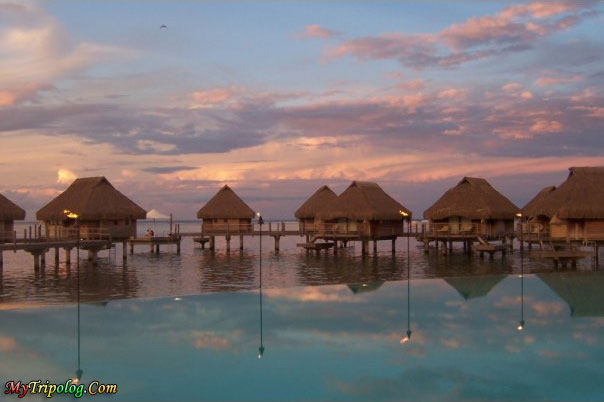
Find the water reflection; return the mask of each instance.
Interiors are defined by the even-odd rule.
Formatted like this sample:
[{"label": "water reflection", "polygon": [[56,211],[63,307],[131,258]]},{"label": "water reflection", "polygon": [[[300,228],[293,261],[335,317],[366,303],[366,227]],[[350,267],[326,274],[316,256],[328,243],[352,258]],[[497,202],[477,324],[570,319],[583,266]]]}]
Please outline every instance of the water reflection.
[{"label": "water reflection", "polygon": [[[470,257],[461,251],[446,255],[435,253],[425,254],[414,239],[399,239],[396,253],[392,254],[389,242],[379,246],[379,255],[363,258],[358,248],[341,249],[336,257],[332,253],[308,254],[296,248],[297,237],[282,238],[280,253],[273,253],[272,240],[262,251],[263,288],[267,289],[297,286],[357,283],[368,283],[419,278],[443,278],[485,275],[493,276],[510,274],[550,272],[554,270],[551,263],[528,256],[523,258],[518,251],[493,260]],[[259,241],[247,241],[243,251],[233,250],[227,253],[218,241],[216,251],[194,249],[191,239],[187,238],[182,245],[181,255],[176,255],[174,248],[164,247],[160,255],[150,254],[145,246],[138,247],[134,255],[130,256],[127,265],[122,264],[120,245],[115,249],[100,253],[96,267],[82,260],[80,292],[83,302],[150,297],[177,296],[207,292],[255,289],[259,287]],[[0,275],[0,309],[30,305],[76,303],[74,268],[63,261],[44,270],[34,271],[30,254],[5,252],[4,268]],[[590,260],[579,263],[579,271],[592,271]],[[184,231],[198,230],[197,224],[180,228]]]},{"label": "water reflection", "polygon": [[[121,300],[105,304],[78,303],[67,307],[0,311],[0,319],[11,324],[0,328],[1,378],[38,377],[65,382],[64,376],[74,372],[74,320],[77,316],[77,378],[90,378],[119,383],[119,399],[136,400],[567,400],[597,400],[604,392],[601,378],[604,373],[604,320],[603,274],[575,272],[481,277],[413,280],[408,273],[402,282],[378,281],[345,285],[266,289],[264,285],[265,258],[261,258],[258,291],[221,293],[165,299]],[[531,322],[521,333],[515,329],[520,309],[520,319]],[[266,356],[265,341],[270,338],[270,358],[254,364],[258,357]],[[157,377],[172,384],[169,390],[157,389]],[[85,361],[80,353],[80,346],[85,346]],[[22,359],[25,350],[32,358]],[[271,322],[268,331],[263,322]],[[198,388],[189,385],[201,382]]]}]

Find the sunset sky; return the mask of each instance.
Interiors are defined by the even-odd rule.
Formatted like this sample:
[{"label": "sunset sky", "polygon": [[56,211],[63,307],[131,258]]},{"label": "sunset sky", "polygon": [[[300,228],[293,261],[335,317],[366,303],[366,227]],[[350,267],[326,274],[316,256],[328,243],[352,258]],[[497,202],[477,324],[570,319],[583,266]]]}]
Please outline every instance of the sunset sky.
[{"label": "sunset sky", "polygon": [[417,216],[464,175],[484,177],[520,207],[543,186],[563,182],[569,166],[604,165],[604,3],[578,2],[515,3],[509,2],[234,2],[0,1],[0,191],[28,211],[28,217],[77,177],[104,175],[121,191],[148,210],[154,208],[181,218],[194,218],[196,210],[227,182],[253,207],[270,219],[289,218],[302,201],[324,183],[340,192],[354,179],[376,181]]}]

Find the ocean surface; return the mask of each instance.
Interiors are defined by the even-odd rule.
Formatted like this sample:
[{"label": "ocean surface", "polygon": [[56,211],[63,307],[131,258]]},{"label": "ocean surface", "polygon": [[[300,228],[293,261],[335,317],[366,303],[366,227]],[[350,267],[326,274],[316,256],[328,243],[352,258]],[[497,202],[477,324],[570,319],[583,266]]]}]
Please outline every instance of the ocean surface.
[{"label": "ocean surface", "polygon": [[[243,251],[239,251],[239,238],[231,240],[231,251],[227,253],[223,238],[218,238],[215,252],[194,246],[191,236],[183,240],[180,256],[176,254],[176,246],[161,246],[160,255],[151,254],[147,245],[136,246],[134,255],[128,255],[127,265],[122,263],[121,243],[113,249],[100,252],[97,265],[87,263],[85,250],[80,254],[80,297],[83,302],[100,302],[118,299],[178,296],[214,292],[257,289],[259,285],[260,246],[258,237],[245,237]],[[334,257],[333,252],[307,253],[295,245],[304,239],[292,236],[281,238],[279,253],[275,252],[273,238],[264,235],[262,249],[263,287],[268,288],[285,288],[292,287],[404,280],[410,272],[411,279],[519,273],[521,269],[519,246],[512,252],[503,257],[497,254],[493,260],[466,255],[459,247],[450,255],[443,255],[432,250],[426,255],[421,245],[411,238],[408,245],[406,238],[398,238],[396,254],[392,254],[390,241],[378,242],[378,253],[362,257],[359,243],[341,251]],[[36,272],[33,267],[33,257],[27,252],[4,252],[4,267],[0,275],[0,309],[5,309],[73,303],[76,299],[75,282],[77,278],[77,263],[73,250],[71,266],[66,266],[62,250],[58,266],[54,262],[54,249],[47,253],[45,269]],[[526,273],[554,272],[553,263],[534,258],[525,250],[522,270]],[[139,222],[138,230],[141,236],[150,228],[159,236],[168,234],[169,224],[164,221]],[[201,230],[198,222],[180,222],[180,232],[195,232]],[[591,258],[578,263],[577,271],[589,271],[593,270]],[[286,229],[297,229],[297,223],[289,222]],[[17,230],[28,228],[29,224],[19,223]]]}]

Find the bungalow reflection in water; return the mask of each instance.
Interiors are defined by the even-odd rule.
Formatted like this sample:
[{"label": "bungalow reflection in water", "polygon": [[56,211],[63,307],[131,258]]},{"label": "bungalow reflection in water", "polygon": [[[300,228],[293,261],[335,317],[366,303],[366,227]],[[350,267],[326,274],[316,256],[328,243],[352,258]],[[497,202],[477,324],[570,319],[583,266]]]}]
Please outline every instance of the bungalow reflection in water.
[{"label": "bungalow reflection in water", "polygon": [[[44,309],[0,311],[0,319],[14,324],[1,329],[3,364],[0,369],[3,378],[45,377],[55,381],[80,375],[84,383],[96,378],[119,383],[119,400],[549,400],[596,400],[603,394],[604,356],[603,296],[604,276],[601,272],[572,272],[504,277],[500,275],[310,287],[222,293],[162,299],[117,300],[106,304],[71,306]],[[154,386],[158,377],[170,382],[170,389]],[[39,356],[36,360],[20,358],[22,349]],[[521,316],[527,324],[518,332],[517,323]],[[400,343],[409,329],[413,334],[406,343]],[[32,329],[46,327],[43,337]],[[203,387],[186,386],[201,380]]]}]

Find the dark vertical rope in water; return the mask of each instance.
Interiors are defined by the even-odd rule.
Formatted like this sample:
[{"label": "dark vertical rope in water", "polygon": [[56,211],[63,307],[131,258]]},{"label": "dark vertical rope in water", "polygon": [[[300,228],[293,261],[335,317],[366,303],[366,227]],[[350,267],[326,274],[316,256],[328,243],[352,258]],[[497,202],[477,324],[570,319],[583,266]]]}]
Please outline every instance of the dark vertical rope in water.
[{"label": "dark vertical rope in water", "polygon": [[83,372],[81,369],[81,350],[80,345],[81,345],[80,322],[80,257],[79,253],[80,249],[80,230],[79,219],[76,219],[77,229],[77,245],[76,249],[77,269],[76,286],[77,296],[77,362],[76,381],[79,382],[82,376]]},{"label": "dark vertical rope in water", "polygon": [[262,301],[263,303],[262,296],[262,219],[260,216],[260,227],[259,250],[259,296],[260,318],[260,344],[258,358],[262,358],[264,352],[263,339],[263,308]]},{"label": "dark vertical rope in water", "polygon": [[411,268],[410,261],[410,237],[411,225],[411,221],[409,218],[408,223],[408,229],[409,233],[407,235],[407,292],[407,336],[409,339],[411,335],[410,324],[410,272]]},{"label": "dark vertical rope in water", "polygon": [[521,318],[519,324],[517,328],[520,332],[521,331],[523,330],[525,325],[524,318],[524,268],[523,247],[521,247],[520,252],[520,262],[521,272],[520,276],[521,282]]}]

